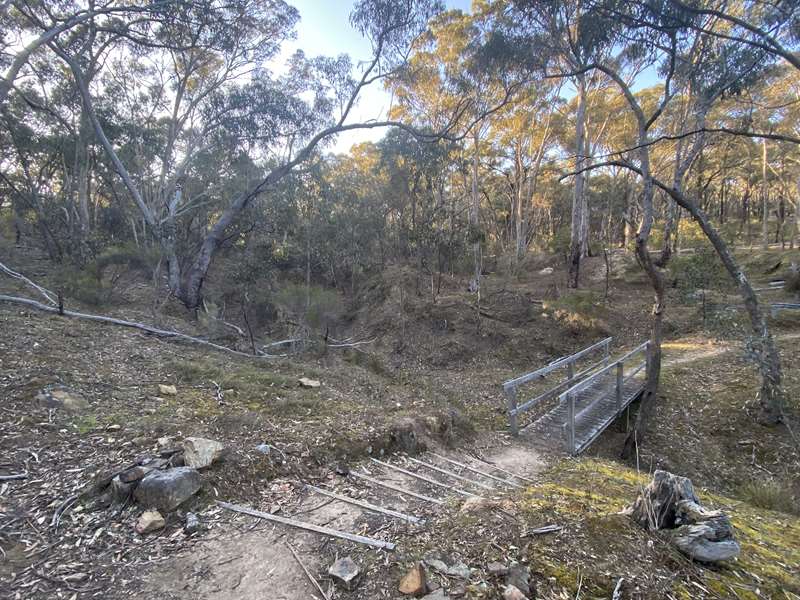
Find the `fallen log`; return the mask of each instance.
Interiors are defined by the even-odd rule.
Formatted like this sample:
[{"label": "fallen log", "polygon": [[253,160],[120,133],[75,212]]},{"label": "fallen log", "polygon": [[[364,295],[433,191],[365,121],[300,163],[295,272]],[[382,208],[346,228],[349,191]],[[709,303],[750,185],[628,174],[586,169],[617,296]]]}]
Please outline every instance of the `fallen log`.
[{"label": "fallen log", "polygon": [[13,278],[20,280],[30,287],[34,289],[46,299],[48,303],[54,306],[58,304],[56,298],[56,294],[37,284],[23,275],[11,269],[2,263],[0,263],[0,271]]},{"label": "fallen log", "polygon": [[165,330],[144,324],[106,316],[83,313],[67,310],[60,311],[58,307],[52,307],[31,299],[0,294],[0,302],[19,304],[31,307],[43,312],[74,318],[115,325],[140,330],[158,337],[176,339],[226,352],[239,356],[250,358],[278,358],[284,356],[263,354],[255,355],[243,352],[205,340],[172,330]]}]

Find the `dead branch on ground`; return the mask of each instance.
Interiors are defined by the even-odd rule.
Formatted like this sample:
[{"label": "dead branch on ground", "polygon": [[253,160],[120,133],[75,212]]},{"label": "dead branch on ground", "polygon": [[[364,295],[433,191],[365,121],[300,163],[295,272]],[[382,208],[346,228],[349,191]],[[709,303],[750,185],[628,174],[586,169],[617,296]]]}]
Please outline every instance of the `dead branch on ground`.
[{"label": "dead branch on ground", "polygon": [[50,314],[59,314],[68,317],[116,325],[140,330],[158,337],[166,338],[179,339],[194,344],[205,346],[239,356],[251,358],[278,358],[285,355],[272,355],[264,353],[260,353],[256,356],[176,331],[159,329],[145,324],[105,316],[82,313],[68,310],[59,311],[59,308],[48,306],[32,299],[5,295],[0,295],[0,302],[5,302],[25,305]]}]

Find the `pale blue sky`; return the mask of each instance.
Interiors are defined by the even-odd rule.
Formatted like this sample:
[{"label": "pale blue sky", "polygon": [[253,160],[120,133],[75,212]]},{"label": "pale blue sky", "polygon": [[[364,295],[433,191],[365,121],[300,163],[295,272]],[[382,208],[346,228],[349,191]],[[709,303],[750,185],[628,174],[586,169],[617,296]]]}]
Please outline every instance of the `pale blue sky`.
[{"label": "pale blue sky", "polygon": [[[285,45],[282,54],[285,59],[298,49],[302,49],[308,56],[348,54],[356,65],[371,58],[371,46],[348,22],[354,0],[287,0],[300,11],[301,20],[297,28],[297,39]],[[350,122],[385,119],[392,99],[379,82],[362,92],[360,101],[351,114]],[[340,134],[333,148],[334,152],[347,152],[353,144],[365,141],[378,141],[385,133],[385,129],[366,129],[347,132]],[[639,89],[653,85],[659,81],[654,69],[650,68],[640,75],[633,88]],[[467,13],[471,12],[471,0],[445,0],[446,7],[453,9],[460,9]],[[568,84],[562,92],[568,98],[574,93]]]},{"label": "pale blue sky", "polygon": [[[371,48],[369,42],[350,26],[349,17],[353,4],[352,0],[287,0],[300,11],[301,20],[297,29],[297,39],[284,49],[284,56],[288,56],[297,49],[301,49],[308,55],[313,56],[322,55],[333,56],[344,53],[349,54],[355,64],[371,58]],[[390,96],[385,92],[380,84],[373,84],[372,88],[365,91],[352,116],[353,122],[386,117],[390,102]],[[347,132],[339,136],[334,151],[345,152],[354,144],[364,141],[376,141],[383,136],[385,130],[367,130]],[[450,8],[458,8],[470,13],[471,0],[447,0],[446,5]]]}]

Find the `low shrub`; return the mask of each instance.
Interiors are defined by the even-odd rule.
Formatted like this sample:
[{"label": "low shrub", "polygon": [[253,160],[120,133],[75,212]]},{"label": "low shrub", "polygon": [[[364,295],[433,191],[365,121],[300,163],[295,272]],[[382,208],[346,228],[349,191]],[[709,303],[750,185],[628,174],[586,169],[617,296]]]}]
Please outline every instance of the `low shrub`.
[{"label": "low shrub", "polygon": [[771,480],[767,481],[751,480],[742,485],[739,489],[737,495],[744,501],[753,506],[770,510],[793,514],[800,514],[800,506],[793,496],[789,486]]},{"label": "low shrub", "polygon": [[281,287],[274,296],[274,303],[291,316],[302,320],[311,328],[321,330],[327,325],[339,319],[344,309],[342,298],[336,291],[319,286],[313,286],[308,287],[302,284],[287,283]]},{"label": "low shrub", "polygon": [[62,267],[56,283],[66,296],[92,306],[100,306],[106,304],[121,295],[120,286],[121,281],[126,275],[134,273],[144,276],[150,277],[157,264],[159,256],[157,250],[139,248],[131,244],[108,247],[83,267]]}]

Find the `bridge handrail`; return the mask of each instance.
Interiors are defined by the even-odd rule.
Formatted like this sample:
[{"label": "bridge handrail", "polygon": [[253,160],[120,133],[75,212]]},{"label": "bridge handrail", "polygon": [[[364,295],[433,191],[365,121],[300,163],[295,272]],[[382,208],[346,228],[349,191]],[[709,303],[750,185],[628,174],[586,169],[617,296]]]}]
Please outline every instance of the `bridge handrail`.
[{"label": "bridge handrail", "polygon": [[569,386],[572,382],[582,377],[596,369],[601,365],[607,364],[608,357],[604,357],[573,376],[557,384],[548,390],[539,395],[520,404],[514,409],[509,409],[509,415],[516,415],[521,413],[548,397],[556,394],[556,392],[565,386]]},{"label": "bridge handrail", "polygon": [[[616,369],[615,397],[617,414],[622,410],[622,398],[624,383],[634,376],[646,366],[649,360],[649,353],[650,341],[648,340],[609,364],[609,365],[595,372],[563,392],[558,397],[560,402],[567,402],[567,420],[562,426],[562,430],[566,430],[569,453],[574,454],[576,450],[575,441],[575,422],[586,413],[598,402],[602,400],[604,396],[600,396],[576,414],[575,409],[575,401],[577,394],[584,390],[602,376]],[[629,362],[632,357],[645,351],[645,359],[626,377],[624,372],[625,362]]]},{"label": "bridge handrail", "polygon": [[633,356],[645,350],[651,342],[647,341],[641,344],[621,357],[611,362],[604,368],[593,373],[566,390],[559,395],[560,400],[564,400],[567,394],[576,394],[584,390],[596,379],[617,367],[618,364],[623,364]]},{"label": "bridge handrail", "polygon": [[[528,409],[544,399],[555,396],[564,385],[570,385],[577,377],[581,377],[595,369],[601,364],[605,364],[609,360],[612,337],[608,337],[593,344],[569,356],[558,358],[547,365],[537,370],[504,382],[503,389],[507,400],[510,430],[515,437],[519,432],[517,420],[518,414]],[[567,379],[557,384],[543,393],[519,405],[517,403],[517,388],[522,385],[538,378],[542,379],[548,374],[562,367],[567,367]],[[575,362],[581,358],[601,348],[605,348],[604,358],[585,369],[576,375],[574,371]]]},{"label": "bridge handrail", "polygon": [[503,383],[504,391],[512,387],[517,387],[538,377],[540,378],[556,369],[575,362],[587,354],[603,346],[609,346],[613,338],[608,337],[574,354],[556,359],[544,367],[537,370],[507,381]]}]

